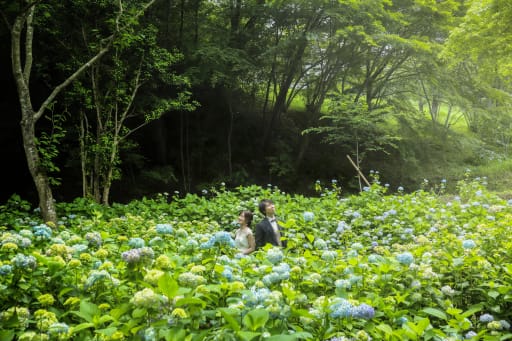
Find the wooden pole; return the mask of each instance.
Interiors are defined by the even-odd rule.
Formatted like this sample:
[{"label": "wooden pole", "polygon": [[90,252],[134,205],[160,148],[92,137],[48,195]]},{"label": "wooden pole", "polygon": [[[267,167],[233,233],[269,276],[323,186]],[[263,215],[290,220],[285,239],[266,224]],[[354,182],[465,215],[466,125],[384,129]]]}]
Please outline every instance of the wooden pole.
[{"label": "wooden pole", "polygon": [[354,162],[348,154],[346,156],[353,166],[357,171],[359,175],[364,181],[367,185],[368,187],[372,186],[370,184],[363,174],[360,170],[359,168]]}]

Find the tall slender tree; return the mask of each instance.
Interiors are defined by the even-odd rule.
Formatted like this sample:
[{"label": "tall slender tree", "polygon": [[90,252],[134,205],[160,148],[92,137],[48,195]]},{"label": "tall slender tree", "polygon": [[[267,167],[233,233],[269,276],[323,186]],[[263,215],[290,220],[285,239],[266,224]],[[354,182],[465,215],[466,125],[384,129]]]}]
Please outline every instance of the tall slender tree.
[{"label": "tall slender tree", "polygon": [[34,33],[37,26],[39,16],[52,15],[53,6],[59,5],[52,1],[35,0],[31,1],[26,0],[17,2],[7,1],[0,1],[0,12],[11,33],[11,57],[12,69],[18,93],[22,117],[21,124],[23,143],[29,170],[35,184],[39,200],[39,207],[44,220],[50,222],[57,222],[57,216],[53,194],[47,170],[44,165],[37,142],[38,139],[36,125],[61,92],[109,51],[116,36],[124,31],[132,23],[126,17],[135,19],[141,16],[147,8],[153,4],[154,0],[141,3],[135,11],[126,11],[126,4],[121,0],[112,2],[115,10],[107,20],[112,19],[114,23],[111,27],[111,31],[98,41],[95,49],[90,56],[51,90],[49,95],[40,102],[39,107],[35,107],[32,91],[30,87],[30,81],[34,59],[33,51]]}]

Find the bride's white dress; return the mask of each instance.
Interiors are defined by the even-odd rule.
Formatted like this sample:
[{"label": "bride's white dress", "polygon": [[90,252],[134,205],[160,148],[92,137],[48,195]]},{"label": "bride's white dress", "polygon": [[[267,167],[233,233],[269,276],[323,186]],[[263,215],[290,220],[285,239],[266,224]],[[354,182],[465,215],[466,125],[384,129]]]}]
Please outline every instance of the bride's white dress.
[{"label": "bride's white dress", "polygon": [[235,233],[235,245],[239,250],[243,252],[249,248],[249,244],[247,236],[250,234],[252,234],[252,232],[248,232],[237,230]]}]

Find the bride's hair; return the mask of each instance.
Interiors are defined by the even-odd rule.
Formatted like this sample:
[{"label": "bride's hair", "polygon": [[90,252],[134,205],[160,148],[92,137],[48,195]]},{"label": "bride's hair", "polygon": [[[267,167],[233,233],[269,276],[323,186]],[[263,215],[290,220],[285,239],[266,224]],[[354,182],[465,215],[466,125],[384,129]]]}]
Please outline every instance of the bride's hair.
[{"label": "bride's hair", "polygon": [[248,227],[250,227],[251,224],[253,219],[253,213],[251,211],[247,210],[243,210],[241,213],[243,214],[245,221]]}]

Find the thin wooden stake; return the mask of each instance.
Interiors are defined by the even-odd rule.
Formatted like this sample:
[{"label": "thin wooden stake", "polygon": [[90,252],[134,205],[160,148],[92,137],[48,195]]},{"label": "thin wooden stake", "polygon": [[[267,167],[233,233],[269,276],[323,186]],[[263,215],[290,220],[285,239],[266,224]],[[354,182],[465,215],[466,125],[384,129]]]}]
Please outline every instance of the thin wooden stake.
[{"label": "thin wooden stake", "polygon": [[353,166],[357,171],[359,175],[364,181],[367,185],[368,187],[372,186],[370,184],[363,174],[360,170],[359,168],[354,162],[348,154],[346,156]]}]

